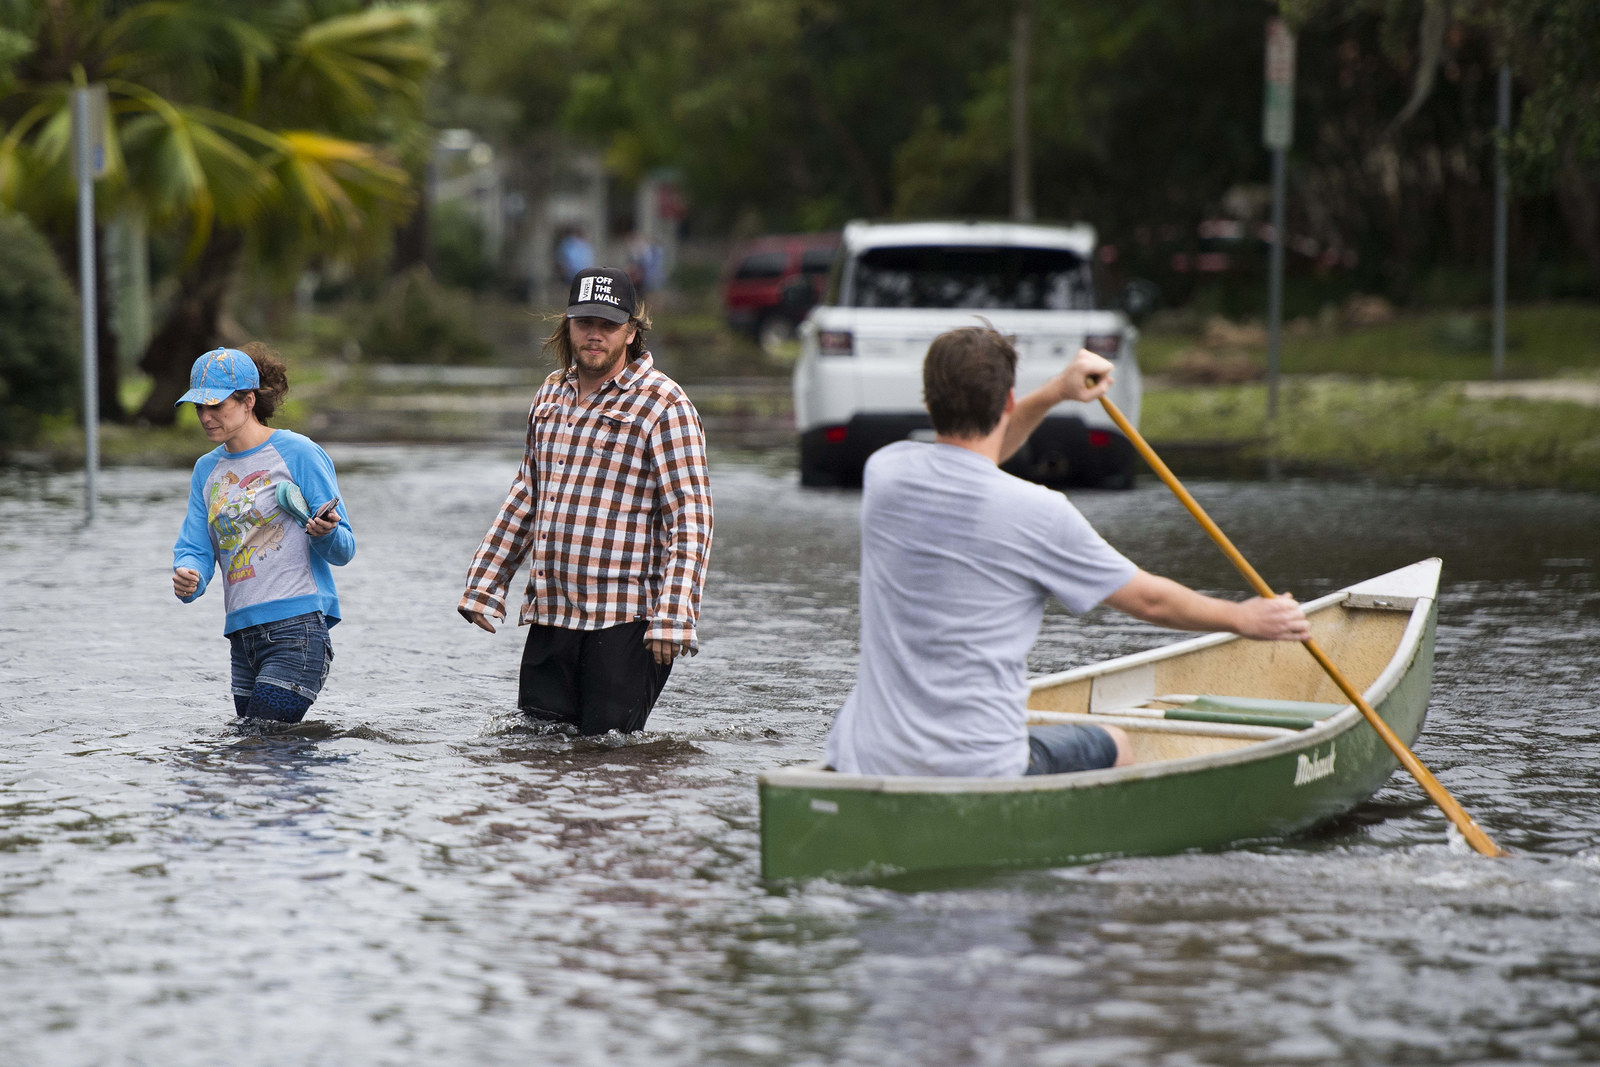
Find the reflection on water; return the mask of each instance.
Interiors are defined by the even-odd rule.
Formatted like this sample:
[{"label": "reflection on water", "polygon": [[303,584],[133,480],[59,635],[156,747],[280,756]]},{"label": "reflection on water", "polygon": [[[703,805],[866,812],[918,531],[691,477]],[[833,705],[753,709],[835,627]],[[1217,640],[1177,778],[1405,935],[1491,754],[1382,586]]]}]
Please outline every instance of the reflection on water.
[{"label": "reflection on water", "polygon": [[[1054,871],[963,874],[871,886],[759,884],[755,776],[765,767],[814,758],[855,666],[856,495],[800,491],[785,464],[725,455],[713,467],[720,513],[699,657],[677,668],[646,733],[588,739],[525,724],[512,708],[520,634],[483,635],[454,614],[460,579],[516,462],[511,453],[350,448],[337,455],[361,551],[338,576],[347,620],[332,631],[339,655],[325,695],[304,725],[258,730],[233,722],[219,603],[180,606],[167,592],[170,551],[188,482],[183,471],[110,470],[96,529],[79,530],[81,484],[70,477],[0,472],[0,1026],[7,1064],[504,1062],[705,1064],[1128,1064],[1592,1061],[1600,1058],[1600,800],[1592,785],[1599,751],[1600,499],[1559,494],[1213,482],[1191,488],[1267,579],[1305,598],[1432,554],[1446,559],[1434,698],[1418,754],[1513,858],[1490,863],[1471,854],[1412,783],[1397,777],[1350,817],[1303,838],[1213,854],[1116,861]],[[1242,583],[1158,485],[1077,496],[1081,509],[1138,563],[1210,591],[1237,592]],[[1159,643],[1168,635],[1109,613],[1049,614],[1031,664],[1053,671]]]}]

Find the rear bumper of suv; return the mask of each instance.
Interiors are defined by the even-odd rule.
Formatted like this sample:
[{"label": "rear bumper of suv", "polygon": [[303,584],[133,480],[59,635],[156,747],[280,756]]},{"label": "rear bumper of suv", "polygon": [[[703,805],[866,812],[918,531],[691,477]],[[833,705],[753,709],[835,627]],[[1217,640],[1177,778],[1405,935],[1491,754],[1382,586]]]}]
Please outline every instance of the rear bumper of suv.
[{"label": "rear bumper of suv", "polygon": [[[1117,431],[1087,426],[1076,416],[1047,416],[1019,451],[1002,467],[1010,473],[1045,485],[1126,488],[1132,485],[1137,455],[1130,442]],[[912,437],[932,439],[931,424],[926,414],[856,414],[845,424],[813,427],[800,436],[800,465],[802,485],[859,487],[865,462],[872,452],[890,443]]]}]

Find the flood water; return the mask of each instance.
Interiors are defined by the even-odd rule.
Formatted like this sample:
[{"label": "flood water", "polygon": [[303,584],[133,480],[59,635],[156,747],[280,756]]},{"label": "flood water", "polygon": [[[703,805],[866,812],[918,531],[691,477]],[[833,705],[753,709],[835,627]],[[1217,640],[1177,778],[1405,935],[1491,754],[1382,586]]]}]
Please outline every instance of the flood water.
[{"label": "flood water", "polygon": [[[81,477],[0,471],[0,1062],[10,1064],[1154,1064],[1478,1064],[1600,1061],[1600,497],[1326,484],[1197,482],[1190,487],[1270,582],[1306,598],[1434,554],[1445,559],[1435,688],[1418,755],[1512,857],[1490,862],[1471,853],[1402,771],[1351,818],[1311,836],[1227,851],[898,885],[765,885],[759,880],[756,776],[767,767],[814,758],[854,672],[858,496],[801,490],[785,456],[717,455],[713,467],[718,524],[698,658],[679,665],[643,734],[587,740],[530,731],[512,709],[521,633],[482,634],[453,612],[466,567],[519,458],[514,451],[333,447],[360,551],[337,575],[344,610],[330,682],[306,725],[272,734],[233,724],[219,590],[186,608],[170,595],[170,550],[184,507],[187,471],[104,471],[98,521],[81,531]],[[1157,482],[1126,493],[1074,493],[1078,506],[1136,562],[1211,592],[1238,593],[1243,584]],[[1048,616],[1031,666],[1053,671],[1164,642],[1172,635],[1099,611]]]}]

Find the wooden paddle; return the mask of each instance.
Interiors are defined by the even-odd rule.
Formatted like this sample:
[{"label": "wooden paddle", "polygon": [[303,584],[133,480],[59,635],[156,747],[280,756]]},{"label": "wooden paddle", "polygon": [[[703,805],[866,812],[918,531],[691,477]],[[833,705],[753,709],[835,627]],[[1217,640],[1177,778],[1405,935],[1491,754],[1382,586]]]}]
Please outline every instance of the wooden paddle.
[{"label": "wooden paddle", "polygon": [[[1418,782],[1433,801],[1457,827],[1470,845],[1480,854],[1492,857],[1506,855],[1488,836],[1380,717],[1311,637],[1302,642],[1351,703],[1355,705],[1391,751]],[[1247,580],[1258,595],[1268,598],[1275,596],[1272,590],[1195,500],[1108,396],[1101,396],[1100,401],[1112,419],[1146,461]]]}]

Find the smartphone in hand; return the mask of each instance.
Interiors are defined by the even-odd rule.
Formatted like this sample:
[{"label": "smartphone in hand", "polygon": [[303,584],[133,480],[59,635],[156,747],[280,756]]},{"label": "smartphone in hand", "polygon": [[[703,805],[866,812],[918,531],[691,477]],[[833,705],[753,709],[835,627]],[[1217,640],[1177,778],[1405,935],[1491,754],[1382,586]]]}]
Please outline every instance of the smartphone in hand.
[{"label": "smartphone in hand", "polygon": [[314,517],[315,520],[328,520],[337,521],[336,508],[340,502],[339,498],[335,497],[325,504],[317,513]]}]

